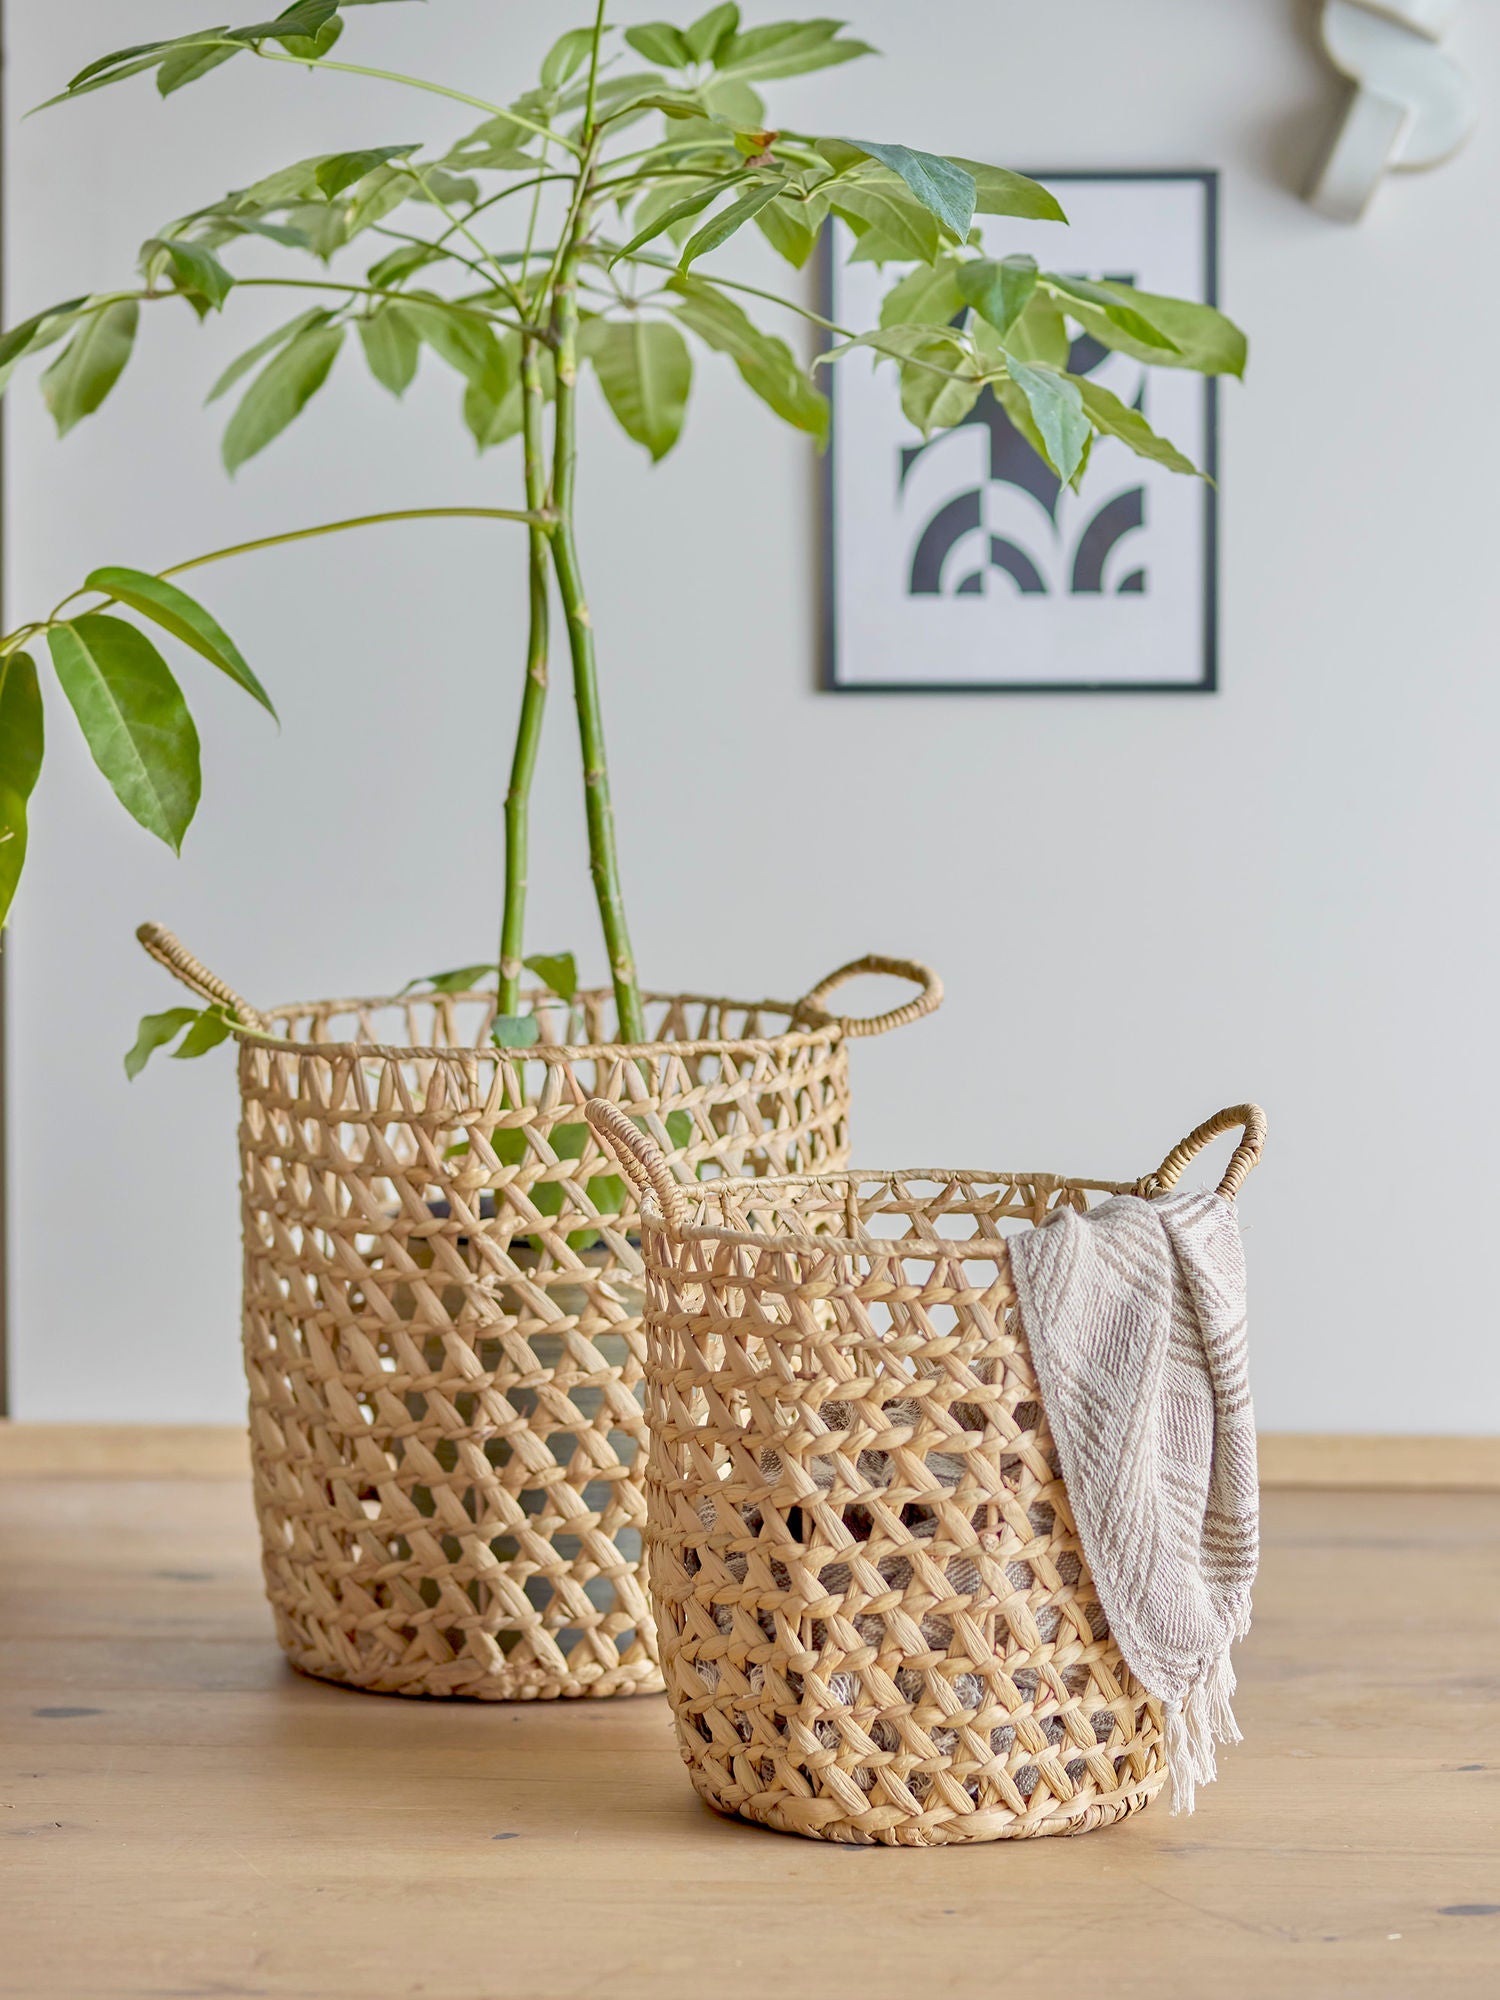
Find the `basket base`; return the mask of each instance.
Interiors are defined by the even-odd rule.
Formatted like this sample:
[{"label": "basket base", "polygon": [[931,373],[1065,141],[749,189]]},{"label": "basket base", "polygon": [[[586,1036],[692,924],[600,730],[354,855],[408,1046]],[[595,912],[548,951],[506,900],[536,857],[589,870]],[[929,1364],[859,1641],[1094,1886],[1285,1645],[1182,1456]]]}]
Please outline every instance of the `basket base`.
[{"label": "basket base", "polygon": [[752,1798],[732,1809],[720,1804],[690,1769],[694,1785],[704,1803],[719,1817],[757,1825],[771,1831],[841,1845],[920,1847],[972,1845],[1008,1840],[1074,1836],[1105,1828],[1144,1810],[1165,1784],[1166,1770],[1155,1771],[1112,1798],[1097,1800],[1071,1813],[1065,1805],[1050,1813],[1019,1819],[1007,1812],[904,1821],[893,1826],[866,1829],[845,1820],[820,1825],[810,1822],[809,1809],[817,1810],[816,1802],[802,1799],[773,1802]]},{"label": "basket base", "polygon": [[596,1676],[562,1678],[542,1668],[518,1668],[503,1672],[479,1669],[474,1661],[457,1660],[444,1666],[422,1661],[408,1668],[390,1665],[363,1673],[345,1669],[319,1652],[297,1646],[282,1639],[281,1648],[290,1665],[302,1675],[357,1692],[409,1698],[498,1702],[598,1699],[663,1694],[664,1686],[660,1668],[651,1662],[622,1662],[615,1670],[600,1669]]}]

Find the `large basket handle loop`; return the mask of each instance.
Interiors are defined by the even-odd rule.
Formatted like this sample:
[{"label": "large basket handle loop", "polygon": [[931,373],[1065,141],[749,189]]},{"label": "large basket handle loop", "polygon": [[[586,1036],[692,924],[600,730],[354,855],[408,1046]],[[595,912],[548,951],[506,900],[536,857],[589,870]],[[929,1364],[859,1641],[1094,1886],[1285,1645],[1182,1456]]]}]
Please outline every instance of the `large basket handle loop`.
[{"label": "large basket handle loop", "polygon": [[137,937],[145,950],[200,998],[224,1007],[244,1026],[257,1032],[267,1032],[268,1025],[263,1016],[242,997],[187,951],[174,934],[159,924],[145,923],[138,928]]},{"label": "large basket handle loop", "polygon": [[[935,971],[920,962],[871,954],[852,961],[833,972],[807,993],[794,1010],[797,1018],[814,1020],[820,1026],[832,1021],[847,1038],[866,1038],[880,1035],[928,1016],[939,1007],[944,996],[943,983]],[[877,1016],[828,1016],[822,1004],[829,995],[848,981],[865,974],[881,974],[909,980],[921,989],[914,1000]]]},{"label": "large basket handle loop", "polygon": [[1223,1109],[1198,1126],[1170,1152],[1159,1168],[1142,1183],[1143,1190],[1160,1194],[1172,1190],[1188,1163],[1217,1136],[1236,1127],[1243,1127],[1243,1136],[1233,1154],[1217,1191],[1222,1198],[1233,1201],[1259,1160],[1265,1143],[1267,1123],[1264,1111],[1256,1104],[1244,1104]]},{"label": "large basket handle loop", "polygon": [[614,1103],[592,1097],[585,1106],[586,1120],[614,1154],[640,1197],[654,1196],[669,1235],[677,1235],[688,1222],[689,1209],[683,1188],[676,1180],[662,1151]]}]

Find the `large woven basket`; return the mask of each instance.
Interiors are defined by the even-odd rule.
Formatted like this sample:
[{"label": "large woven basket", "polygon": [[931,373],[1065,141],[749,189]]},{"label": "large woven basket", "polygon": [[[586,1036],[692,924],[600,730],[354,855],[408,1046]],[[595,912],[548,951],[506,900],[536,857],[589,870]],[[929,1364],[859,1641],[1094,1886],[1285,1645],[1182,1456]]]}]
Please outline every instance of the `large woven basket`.
[{"label": "large woven basket", "polygon": [[[940,1004],[941,984],[924,966],[871,956],[839,970],[797,1004],[647,995],[655,1039],[642,1047],[611,1044],[612,1000],[606,992],[579,994],[583,1044],[561,1045],[567,1010],[533,994],[542,1041],[522,1051],[489,1046],[495,994],[331,1001],[257,1011],[155,925],[141,928],[142,944],[201,997],[229,1011],[239,1046],[246,1359],[254,1487],[268,1593],[283,1650],[300,1670],[359,1688],[412,1695],[505,1699],[659,1692],[663,1681],[641,1568],[643,1446],[641,1276],[635,1197],[583,1120],[590,1095],[624,1106],[687,1178],[816,1170],[847,1160],[848,1041],[915,1020]],[[833,1018],[822,1005],[845,980],[872,971],[915,980],[919,997],[875,1019]]]},{"label": "large woven basket", "polygon": [[1219,1192],[1232,1199],[1260,1152],[1265,1122],[1253,1106],[1222,1112],[1193,1132],[1150,1177],[1124,1184],[1032,1174],[850,1172],[685,1189],[650,1140],[607,1103],[587,1110],[644,1192],[643,1246],[647,1279],[647,1538],[650,1583],[679,1745],[697,1791],[716,1810],[785,1831],[847,1843],[927,1845],[1085,1832],[1143,1808],[1165,1779],[1160,1712],[1131,1676],[1110,1634],[1083,1556],[1015,1305],[1006,1235],[1066,1203],[1082,1211],[1099,1195],[1165,1191],[1215,1133],[1246,1126]]}]

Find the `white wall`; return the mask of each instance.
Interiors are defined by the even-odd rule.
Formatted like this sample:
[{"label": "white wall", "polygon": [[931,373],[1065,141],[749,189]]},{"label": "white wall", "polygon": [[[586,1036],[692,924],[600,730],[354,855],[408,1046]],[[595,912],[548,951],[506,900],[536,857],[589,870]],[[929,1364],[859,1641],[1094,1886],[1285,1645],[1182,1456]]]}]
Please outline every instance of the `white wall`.
[{"label": "white wall", "polygon": [[[792,117],[1023,165],[1219,165],[1225,176],[1225,303],[1253,332],[1251,381],[1225,392],[1223,690],[1218,698],[834,698],[814,692],[814,468],[725,369],[706,362],[689,441],[656,473],[599,418],[592,428],[584,512],[637,947],[652,982],[788,992],[868,948],[930,956],[952,995],[939,1021],[855,1052],[863,1157],[1136,1173],[1212,1107],[1252,1093],[1271,1111],[1269,1158],[1243,1203],[1255,1288],[1255,1369],[1262,1423],[1289,1430],[1468,1431],[1500,1427],[1500,1345],[1484,1239],[1495,1194],[1496,570],[1490,488],[1500,411],[1486,356],[1500,307],[1492,234],[1500,119],[1500,18],[1475,6],[1462,28],[1489,114],[1469,152],[1442,172],[1387,186],[1364,228],[1325,225],[1294,194],[1338,102],[1295,0],[1097,0],[1033,9],[1005,0],[863,0],[856,25],[889,54],[788,87]],[[131,1089],[119,1069],[137,1015],[172,998],[131,937],[141,917],[161,917],[255,999],[376,989],[488,950],[498,900],[500,799],[519,666],[520,554],[504,528],[386,529],[216,571],[204,592],[272,684],[284,734],[204,672],[191,682],[205,740],[206,800],[181,864],[128,824],[89,766],[61,701],[11,946],[16,1407],[22,1417],[231,1419],[239,1410],[233,1079],[228,1059],[157,1067]],[[435,368],[398,409],[349,365],[297,429],[228,484],[200,393],[265,316],[248,295],[202,334],[164,308],[107,410],[58,446],[28,382],[9,412],[9,606],[14,619],[49,605],[96,561],[159,564],[264,531],[377,506],[493,499],[515,479],[509,459],[474,461]],[[137,241],[159,220],[302,153],[460,130],[467,120],[383,86],[242,63],[162,106],[147,81],[20,122],[76,65],[125,39],[198,25],[199,0],[29,2],[9,9],[10,317],[127,273]],[[582,6],[449,0],[357,14],[346,47],[500,95]],[[596,966],[565,698],[549,717],[532,943],[587,952]]]}]

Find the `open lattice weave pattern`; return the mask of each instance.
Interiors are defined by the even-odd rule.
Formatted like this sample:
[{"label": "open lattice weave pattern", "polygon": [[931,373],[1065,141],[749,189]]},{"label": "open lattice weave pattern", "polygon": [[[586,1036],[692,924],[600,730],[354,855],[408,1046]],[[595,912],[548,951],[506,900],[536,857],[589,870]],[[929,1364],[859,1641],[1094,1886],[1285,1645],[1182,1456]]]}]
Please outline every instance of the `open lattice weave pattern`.
[{"label": "open lattice weave pattern", "polygon": [[624,1694],[662,1687],[642,1569],[642,1295],[636,1199],[582,1118],[588,1096],[617,1102],[670,1156],[681,1177],[811,1170],[846,1160],[847,1057],[839,1023],[794,1027],[792,1007],[691,997],[651,997],[652,1045],[611,1048],[612,1002],[602,993],[580,995],[572,1018],[533,995],[543,1040],[534,1048],[501,1053],[487,1046],[494,995],[335,1002],[268,1011],[265,1033],[241,1032],[245,1334],[254,1475],[267,1587],[284,1650],[302,1670],[364,1688],[409,1694],[505,1698]]},{"label": "open lattice weave pattern", "polygon": [[949,1174],[840,1176],[706,1190],[690,1222],[667,1233],[647,1217],[647,1547],[666,1679],[683,1756],[699,1792],[714,1808],[790,1832],[853,1843],[930,1844],[1082,1832],[1141,1808],[1164,1781],[1160,1718],[1112,1643],[1082,1554],[1015,1307],[1006,1232],[1135,1184]]}]

